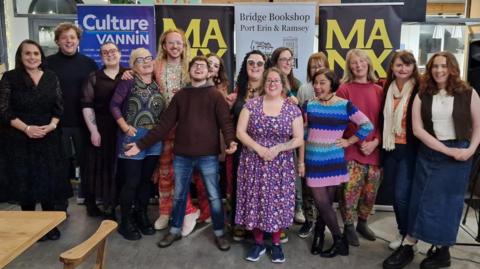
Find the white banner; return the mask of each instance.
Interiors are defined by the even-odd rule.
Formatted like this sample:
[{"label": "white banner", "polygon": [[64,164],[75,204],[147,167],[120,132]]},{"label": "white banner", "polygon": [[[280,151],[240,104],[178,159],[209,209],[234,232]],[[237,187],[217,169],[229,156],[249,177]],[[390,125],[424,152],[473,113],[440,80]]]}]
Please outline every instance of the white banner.
[{"label": "white banner", "polygon": [[310,54],[314,52],[314,38],[316,33],[315,24],[316,3],[277,4],[269,3],[267,4],[235,4],[235,11],[236,49],[236,65],[237,75],[245,54],[252,50],[259,50],[263,52],[268,56],[278,47],[290,47],[294,53],[294,76],[302,82],[306,82],[307,62]]}]

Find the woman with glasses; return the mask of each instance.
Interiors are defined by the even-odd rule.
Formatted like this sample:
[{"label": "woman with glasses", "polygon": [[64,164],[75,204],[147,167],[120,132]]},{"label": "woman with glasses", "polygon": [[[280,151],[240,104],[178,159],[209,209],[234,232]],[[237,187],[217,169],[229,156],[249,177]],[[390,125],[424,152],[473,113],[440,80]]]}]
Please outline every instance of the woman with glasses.
[{"label": "woman with glasses", "polygon": [[151,129],[156,125],[159,117],[166,107],[166,100],[153,77],[153,57],[146,48],[138,48],[131,52],[129,63],[134,73],[134,79],[119,82],[110,104],[110,110],[120,129],[118,162],[119,172],[123,178],[123,182],[120,193],[121,223],[118,231],[126,240],[137,240],[141,238],[141,234],[148,235],[153,235],[155,231],[147,215],[147,209],[150,192],[150,180],[162,149],[162,142],[157,143],[134,156],[129,157],[124,154],[125,145],[139,140]]},{"label": "woman with glasses", "polygon": [[[233,105],[232,111],[234,122],[234,126],[237,126],[239,116],[242,109],[246,102],[251,99],[259,96],[262,88],[263,74],[265,70],[265,65],[267,58],[261,51],[253,50],[246,54],[242,62],[235,86],[234,91],[236,95],[236,100]],[[231,222],[235,224],[236,201],[237,179],[237,172],[242,144],[238,143],[238,150],[233,155],[233,171],[231,207],[232,211]],[[245,229],[240,225],[235,225],[232,232],[233,234],[233,240],[238,241],[242,241],[245,237]]]},{"label": "woman with glasses", "polygon": [[283,263],[285,259],[280,243],[280,235],[282,230],[293,224],[296,168],[293,158],[294,150],[303,144],[303,120],[299,108],[284,98],[287,83],[286,78],[278,68],[270,68],[264,75],[262,95],[247,101],[240,114],[237,127],[237,136],[243,145],[237,175],[237,192],[236,223],[243,225],[254,234],[255,244],[248,253],[246,259],[250,261],[258,261],[266,250],[264,242],[264,232],[272,233],[271,260],[275,263]]},{"label": "woman with glasses", "polygon": [[[336,96],[349,100],[362,112],[366,115],[374,127],[373,132],[368,135],[366,139],[353,144],[345,148],[345,158],[347,162],[349,181],[344,184],[341,192],[340,203],[340,211],[345,225],[344,230],[345,235],[350,245],[359,247],[360,243],[356,231],[357,231],[366,239],[372,241],[376,240],[375,233],[367,226],[367,221],[375,202],[377,191],[381,181],[380,150],[381,137],[379,124],[382,107],[383,95],[382,88],[375,83],[377,79],[371,59],[365,51],[358,49],[352,49],[347,53],[346,60],[346,66],[341,85],[336,93]],[[349,137],[356,132],[359,127],[350,123],[343,137]],[[356,217],[358,221],[355,231],[354,223]]]},{"label": "woman with glasses", "polygon": [[[298,105],[297,93],[300,86],[301,86],[301,82],[295,78],[293,72],[293,68],[295,64],[295,60],[293,56],[293,52],[290,48],[284,47],[280,47],[275,49],[271,56],[269,65],[278,68],[287,78],[286,90],[286,95],[289,101],[293,103]],[[305,221],[305,216],[303,210],[302,185],[301,177],[297,176],[295,188],[296,188],[295,195],[295,222],[303,224]],[[282,232],[282,243],[288,242],[288,236],[286,232]],[[295,158],[297,158],[297,154],[295,154]]]},{"label": "woman with glasses", "polygon": [[81,179],[86,181],[85,202],[88,216],[104,216],[103,212],[96,206],[96,199],[99,198],[102,200],[105,216],[110,219],[115,219],[116,193],[116,185],[114,172],[117,125],[109,109],[110,102],[116,87],[120,80],[120,78],[125,69],[120,66],[120,52],[116,44],[108,42],[101,45],[100,50],[102,59],[104,66],[101,70],[91,73],[83,87],[83,95],[81,101],[83,115],[90,134],[90,142],[86,150],[86,154],[87,158],[85,168],[85,174]]}]

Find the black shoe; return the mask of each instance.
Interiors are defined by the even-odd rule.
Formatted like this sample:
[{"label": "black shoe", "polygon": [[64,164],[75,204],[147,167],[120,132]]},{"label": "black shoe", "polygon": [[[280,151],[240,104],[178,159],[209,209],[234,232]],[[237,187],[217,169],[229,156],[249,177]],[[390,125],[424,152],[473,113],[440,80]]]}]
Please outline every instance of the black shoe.
[{"label": "black shoe", "polygon": [[414,257],[414,253],[413,246],[411,245],[402,245],[392,253],[383,263],[383,268],[386,269],[400,269],[404,267],[410,263],[413,259]]},{"label": "black shoe", "polygon": [[224,251],[228,251],[230,248],[230,242],[226,235],[224,233],[224,235],[216,237],[215,240],[215,242],[219,250]]},{"label": "black shoe", "polygon": [[349,255],[349,243],[346,239],[345,236],[341,235],[335,236],[334,234],[334,242],[331,248],[325,251],[320,253],[320,257],[330,258],[334,257],[338,255],[345,256]]},{"label": "black shoe", "polygon": [[55,227],[46,234],[47,239],[52,240],[58,240],[60,238],[61,234],[59,230]]},{"label": "black shoe", "polygon": [[87,215],[91,217],[100,217],[104,215],[104,212],[103,212],[98,208],[96,204],[88,204],[86,205],[87,211]]},{"label": "black shoe", "polygon": [[116,221],[117,220],[115,207],[108,207],[108,208],[104,210],[104,219]]},{"label": "black shoe", "polygon": [[360,246],[359,238],[358,237],[356,233],[355,228],[353,224],[349,224],[344,226],[344,236],[350,245],[357,247]]},{"label": "black shoe", "polygon": [[431,251],[431,256],[430,256],[426,258],[421,262],[420,267],[422,269],[435,269],[439,268],[448,267],[451,265],[450,253],[449,252],[449,247],[441,247],[439,248],[435,248],[437,249]]},{"label": "black shoe", "polygon": [[321,253],[323,249],[324,239],[324,229],[323,231],[319,231],[315,230],[312,244],[311,249],[311,254],[313,255],[317,255]]},{"label": "black shoe", "polygon": [[128,209],[126,210],[122,208],[122,214],[120,226],[119,225],[118,231],[125,239],[130,240],[138,240],[142,237],[139,231],[135,225],[133,214],[133,210],[132,209]]},{"label": "black shoe", "polygon": [[356,231],[366,239],[370,241],[374,241],[376,240],[376,236],[374,232],[369,228],[366,221],[362,220],[359,219],[357,224]]},{"label": "black shoe", "polygon": [[136,224],[139,229],[143,235],[152,235],[156,233],[156,232],[151,222],[148,217],[147,212],[147,208],[146,206],[140,208],[135,211],[135,218]]},{"label": "black shoe", "polygon": [[163,248],[169,247],[171,245],[176,241],[182,239],[182,238],[181,234],[173,234],[169,232],[169,233],[166,234],[163,239],[158,242],[157,245],[158,247]]},{"label": "black shoe", "polygon": [[299,231],[297,235],[301,238],[303,239],[306,238],[311,235],[312,232],[314,227],[313,222],[306,220],[303,224]]}]

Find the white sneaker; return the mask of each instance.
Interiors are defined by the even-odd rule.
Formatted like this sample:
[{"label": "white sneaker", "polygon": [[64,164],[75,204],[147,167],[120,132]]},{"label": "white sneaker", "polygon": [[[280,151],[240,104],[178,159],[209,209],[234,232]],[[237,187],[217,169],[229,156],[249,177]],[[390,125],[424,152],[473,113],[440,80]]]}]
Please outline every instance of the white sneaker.
[{"label": "white sneaker", "polygon": [[160,215],[158,219],[155,221],[154,226],[155,230],[162,230],[168,227],[169,220],[170,216],[166,215]]},{"label": "white sneaker", "polygon": [[295,215],[294,218],[295,222],[300,223],[298,224],[303,224],[305,221],[305,217],[302,209],[299,209],[295,211]]},{"label": "white sneaker", "polygon": [[[388,246],[390,248],[388,249],[394,250],[398,249],[401,246],[402,242],[403,236],[399,234],[396,239],[390,242]],[[416,243],[413,247],[413,250],[415,253],[419,251],[418,250]]]},{"label": "white sneaker", "polygon": [[396,239],[390,242],[388,246],[391,250],[395,250],[399,248],[401,246],[403,237],[400,235],[398,235]]},{"label": "white sneaker", "polygon": [[190,234],[194,229],[196,224],[196,220],[199,218],[200,214],[200,210],[197,210],[196,212],[186,215],[185,215],[181,233],[182,236],[186,236]]}]

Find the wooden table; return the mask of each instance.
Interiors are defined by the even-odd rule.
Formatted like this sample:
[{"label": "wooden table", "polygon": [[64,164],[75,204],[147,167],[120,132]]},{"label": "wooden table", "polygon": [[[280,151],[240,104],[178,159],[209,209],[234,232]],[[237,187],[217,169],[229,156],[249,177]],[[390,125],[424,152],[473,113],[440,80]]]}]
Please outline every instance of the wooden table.
[{"label": "wooden table", "polygon": [[43,236],[66,219],[66,212],[44,211],[0,211],[0,268],[2,268],[39,240]]}]

